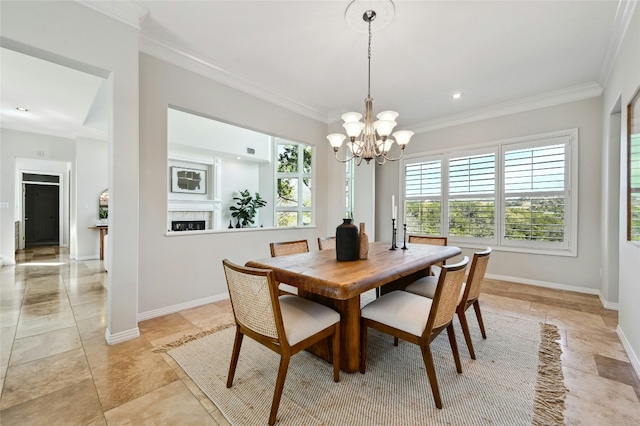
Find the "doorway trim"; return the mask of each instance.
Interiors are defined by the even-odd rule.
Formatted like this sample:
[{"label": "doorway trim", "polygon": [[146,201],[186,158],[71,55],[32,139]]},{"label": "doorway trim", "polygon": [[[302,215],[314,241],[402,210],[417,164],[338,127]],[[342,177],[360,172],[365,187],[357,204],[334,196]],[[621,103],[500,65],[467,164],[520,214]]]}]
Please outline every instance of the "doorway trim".
[{"label": "doorway trim", "polygon": [[[26,223],[25,219],[26,193],[26,185],[30,184],[43,185],[58,186],[58,196],[59,200],[58,215],[59,239],[58,245],[63,248],[64,244],[64,240],[63,236],[64,230],[64,193],[66,186],[64,179],[64,173],[48,171],[24,169],[18,169],[21,194],[20,199],[20,213],[19,242],[19,247],[15,248],[22,250],[25,248],[26,240]],[[32,180],[24,181],[24,174],[34,174],[52,176],[58,176],[58,183],[34,181]]]}]

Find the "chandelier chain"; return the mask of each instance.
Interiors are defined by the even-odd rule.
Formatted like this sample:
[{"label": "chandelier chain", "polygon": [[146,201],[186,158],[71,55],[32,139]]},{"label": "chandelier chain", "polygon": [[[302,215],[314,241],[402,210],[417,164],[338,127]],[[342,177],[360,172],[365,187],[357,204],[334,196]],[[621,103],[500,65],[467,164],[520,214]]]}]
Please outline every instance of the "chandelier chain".
[{"label": "chandelier chain", "polygon": [[369,20],[368,23],[368,36],[369,34],[368,43],[368,96],[370,99],[371,95],[371,88],[370,90],[371,84],[371,47],[372,37],[371,24],[371,20]]}]

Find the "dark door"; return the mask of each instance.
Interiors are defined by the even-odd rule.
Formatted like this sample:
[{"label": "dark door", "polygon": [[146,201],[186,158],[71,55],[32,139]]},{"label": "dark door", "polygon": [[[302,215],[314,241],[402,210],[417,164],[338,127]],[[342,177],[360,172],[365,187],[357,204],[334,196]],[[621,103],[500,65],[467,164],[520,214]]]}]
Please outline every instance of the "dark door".
[{"label": "dark door", "polygon": [[25,246],[29,246],[45,244],[59,244],[59,186],[55,185],[47,185],[25,184]]}]

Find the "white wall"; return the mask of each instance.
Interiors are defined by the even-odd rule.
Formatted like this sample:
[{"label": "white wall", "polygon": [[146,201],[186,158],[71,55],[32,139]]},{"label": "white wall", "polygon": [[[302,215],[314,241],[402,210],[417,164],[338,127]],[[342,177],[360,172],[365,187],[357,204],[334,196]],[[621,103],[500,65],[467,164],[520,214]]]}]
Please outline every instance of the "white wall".
[{"label": "white wall", "polygon": [[[2,156],[2,179],[0,185],[0,200],[9,202],[9,209],[3,209],[0,226],[0,252],[5,260],[5,264],[15,264],[14,221],[21,220],[22,212],[19,177],[17,174],[20,169],[35,171],[61,173],[61,191],[63,195],[62,210],[62,220],[64,225],[60,238],[61,245],[69,245],[69,187],[67,170],[75,161],[75,150],[74,141],[70,139],[6,129],[0,129],[0,133]],[[38,156],[38,151],[44,154]]]},{"label": "white wall", "polygon": [[[640,310],[638,306],[640,302],[640,245],[626,242],[627,188],[627,112],[626,108],[635,92],[640,88],[640,7],[636,3],[635,12],[618,55],[615,66],[605,88],[603,96],[604,102],[601,119],[606,124],[603,133],[605,139],[611,132],[610,113],[613,105],[621,98],[621,136],[619,141],[620,151],[620,176],[602,175],[603,184],[608,190],[618,194],[619,216],[618,244],[619,254],[619,303],[618,332],[636,372],[640,377]],[[619,181],[619,186],[615,183]]]},{"label": "white wall", "polygon": [[[108,276],[109,286],[106,339],[111,343],[138,335],[137,320],[139,187],[138,182],[138,79],[138,29],[99,13],[75,1],[32,1],[26,2],[1,1],[0,26],[2,30],[2,46],[26,54],[106,78],[108,83],[110,117],[109,124],[109,143],[110,235],[111,267]],[[7,220],[3,213],[3,231]]]},{"label": "white wall", "polygon": [[99,218],[98,197],[108,186],[108,144],[104,141],[99,141],[81,138],[76,141],[75,202],[72,202],[76,218],[75,243],[75,249],[69,254],[75,259],[99,259],[99,232],[87,228],[95,226]]},{"label": "white wall", "polygon": [[[315,238],[323,234],[327,224],[323,216],[326,205],[336,201],[324,190],[327,177],[326,157],[323,153],[327,148],[326,139],[327,125],[282,109],[191,72],[141,53],[140,62],[141,83],[140,88],[140,218],[140,264],[139,311],[143,316],[158,314],[169,307],[209,298],[227,292],[221,261],[225,258],[242,265],[248,260],[269,256],[268,242],[308,238],[312,250],[316,247]],[[167,171],[167,109],[168,105],[269,134],[318,146],[316,161],[316,179],[320,183],[316,195],[319,228],[283,229],[234,230],[196,235],[166,235],[165,214],[167,207],[166,175]],[[238,190],[238,184],[232,181],[223,191]]]},{"label": "white wall", "polygon": [[[585,292],[598,293],[600,285],[599,271],[600,267],[600,202],[601,144],[602,132],[601,119],[602,101],[600,97],[472,123],[415,135],[407,147],[407,154],[424,153],[454,147],[468,146],[506,139],[578,127],[579,136],[578,251],[577,257],[570,257],[500,251],[496,246],[487,273],[523,282],[561,288],[571,288]],[[391,195],[400,191],[399,166],[395,163],[378,168],[376,178],[376,196],[378,200],[376,213],[379,238],[390,239]],[[474,250],[463,250],[464,255],[469,255]]]}]

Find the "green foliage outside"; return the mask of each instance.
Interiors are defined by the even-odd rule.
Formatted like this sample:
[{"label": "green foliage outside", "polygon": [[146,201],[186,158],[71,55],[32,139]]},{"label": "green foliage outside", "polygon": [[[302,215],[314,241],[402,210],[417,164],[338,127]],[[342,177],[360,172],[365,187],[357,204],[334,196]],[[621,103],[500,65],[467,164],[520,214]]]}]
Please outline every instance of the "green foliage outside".
[{"label": "green foliage outside", "polygon": [[[506,199],[505,212],[505,239],[516,240],[558,242],[564,241],[564,199],[560,197],[514,197]],[[463,200],[451,200],[449,206],[449,236],[481,238],[494,238],[495,209],[493,200],[465,199]],[[406,205],[407,228],[408,232],[435,235],[442,235],[441,218],[441,202],[437,200],[425,200],[423,201],[408,201]],[[636,219],[640,231],[640,198],[639,200]]]},{"label": "green foliage outside", "polygon": [[[299,152],[302,151],[303,158],[302,167],[302,173],[311,173],[312,157],[312,150],[311,146],[293,144],[285,145],[278,145],[277,173],[291,173],[292,177],[283,177],[277,179],[277,206],[282,207],[291,207],[296,209],[291,211],[277,211],[277,226],[298,226],[298,215],[297,208],[299,204],[300,191],[298,187],[299,177]],[[302,178],[302,206],[311,206],[311,178]],[[311,223],[310,215],[303,217],[303,223]]]}]

